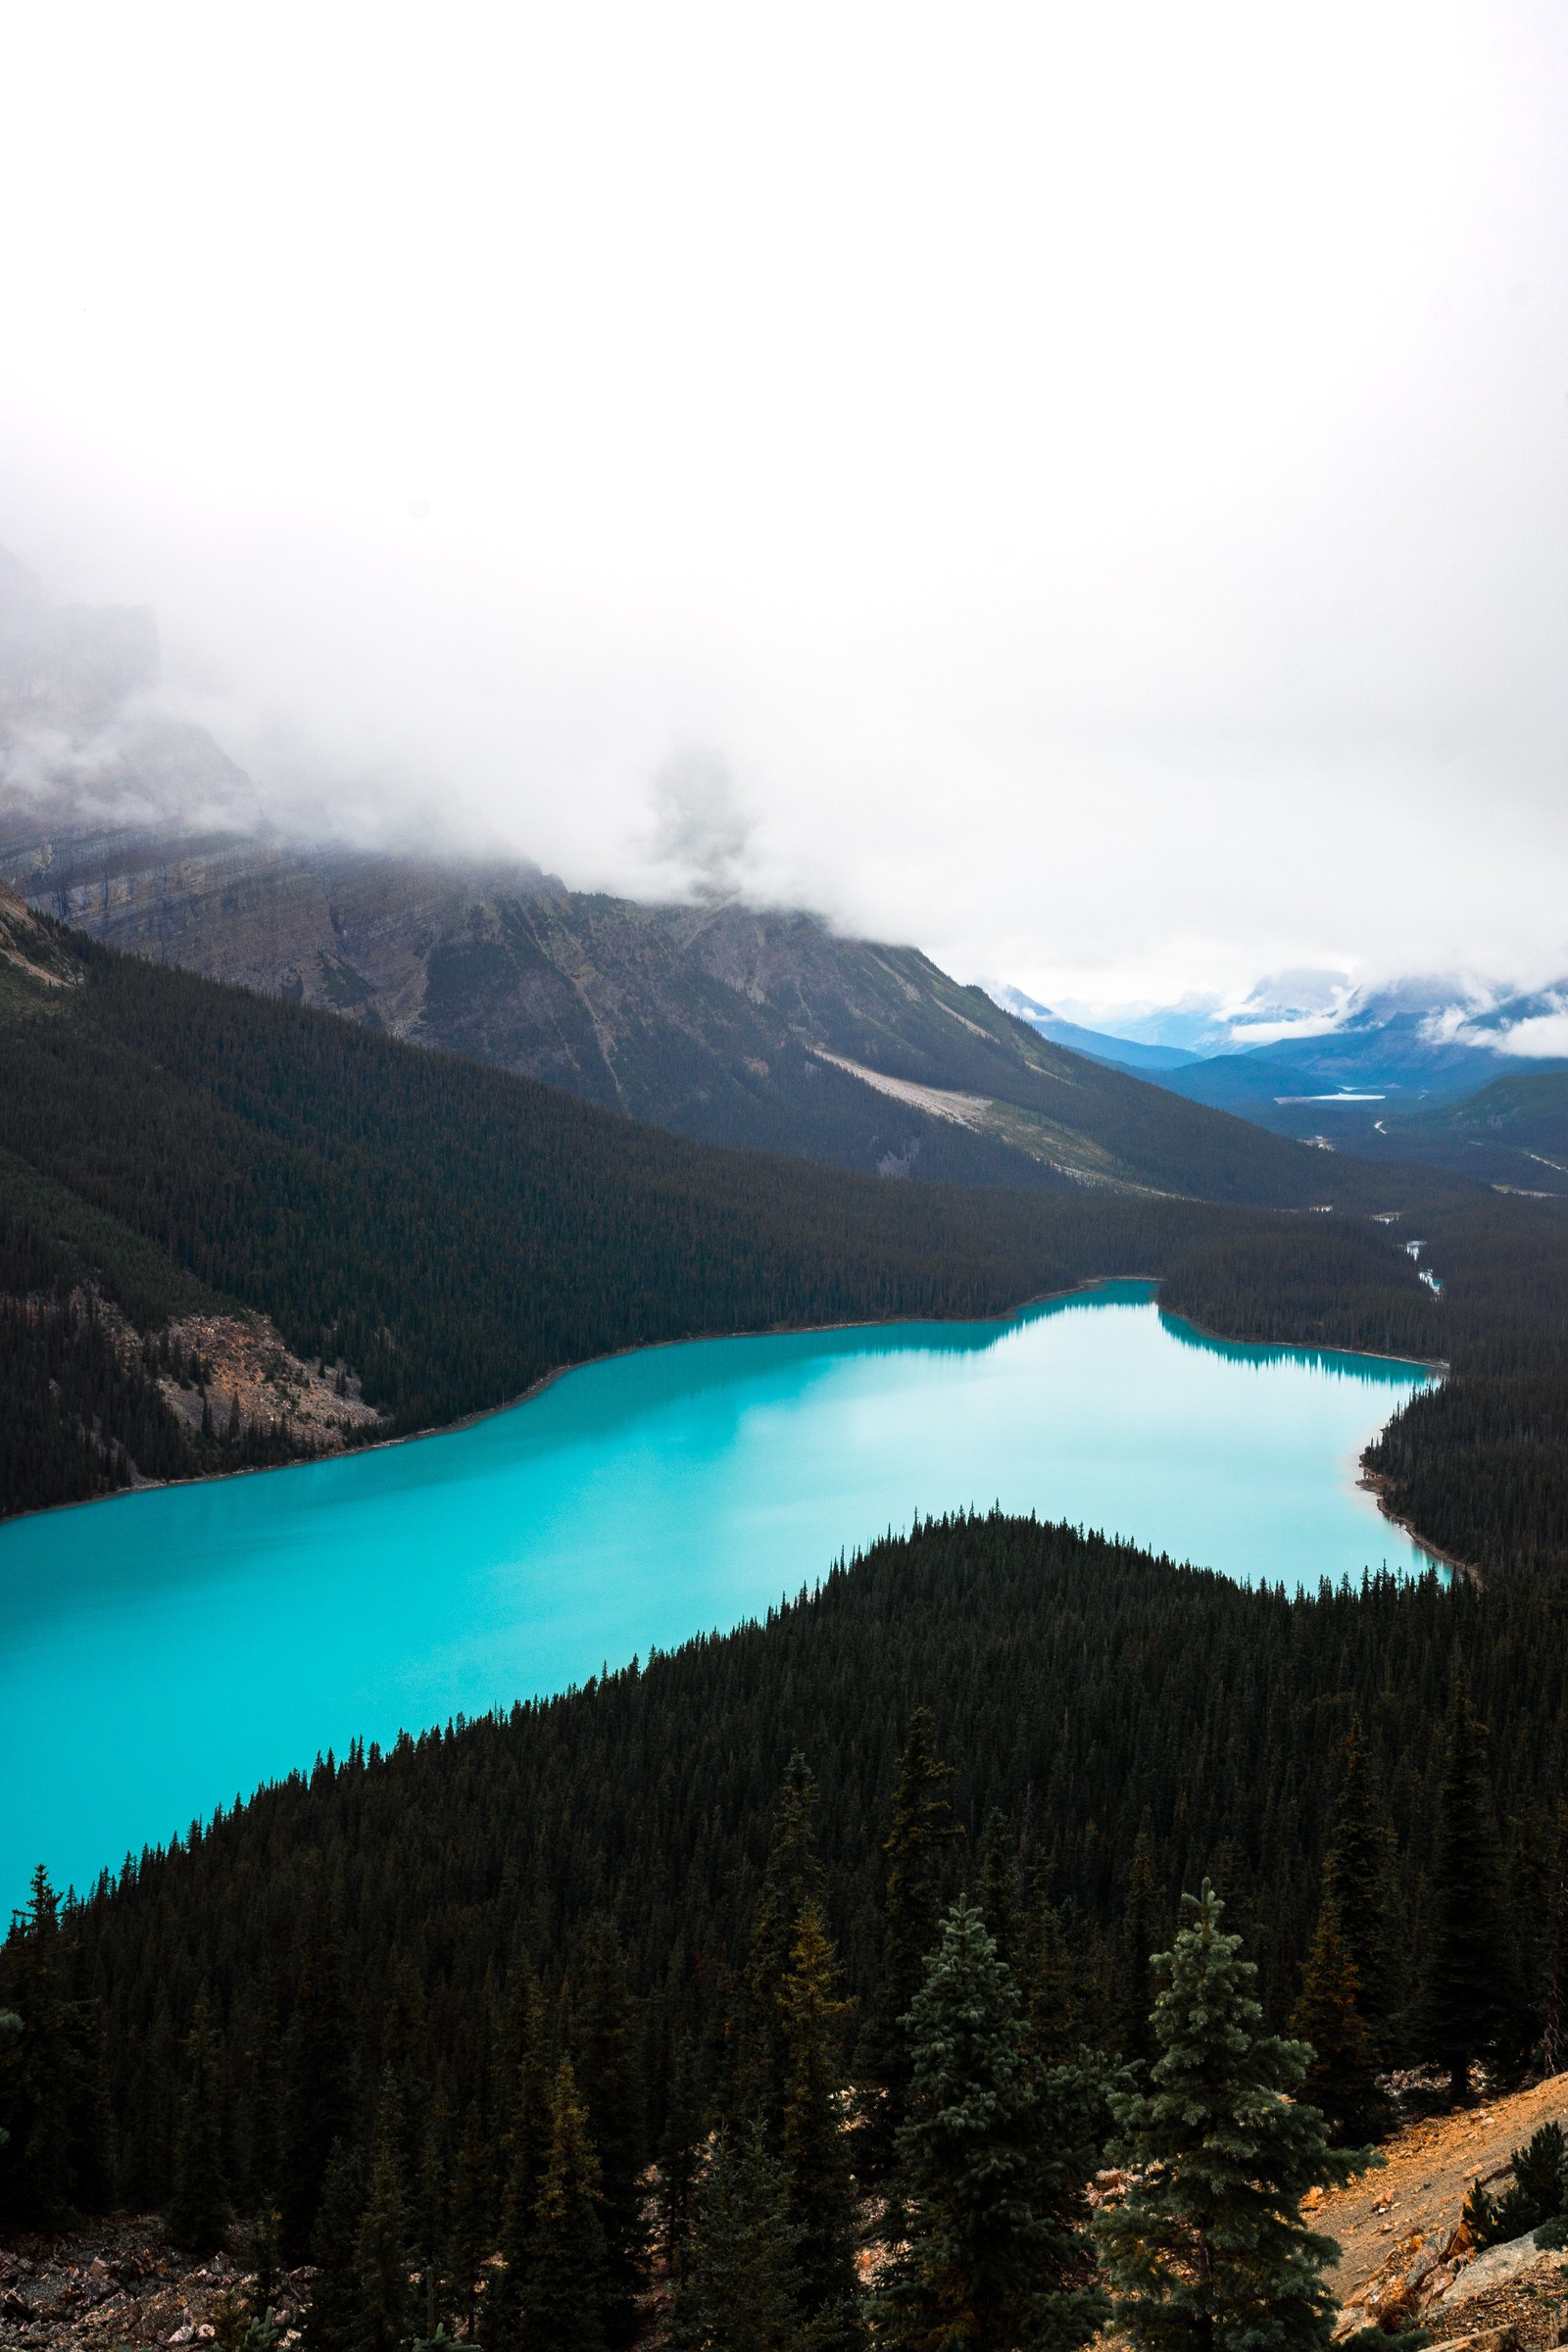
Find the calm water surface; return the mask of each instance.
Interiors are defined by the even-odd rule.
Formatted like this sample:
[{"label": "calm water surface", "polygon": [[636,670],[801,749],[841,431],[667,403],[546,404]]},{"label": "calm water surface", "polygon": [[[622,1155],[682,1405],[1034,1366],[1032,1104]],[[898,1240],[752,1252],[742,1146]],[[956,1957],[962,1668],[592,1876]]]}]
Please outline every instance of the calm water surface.
[{"label": "calm water surface", "polygon": [[1113,1532],[1246,1580],[1298,1582],[1427,1563],[1354,1485],[1359,1449],[1428,1374],[1375,1358],[1209,1343],[1156,1310],[1152,1284],[1118,1283],[996,1323],[904,1325],[661,1348],[573,1371],[533,1400],[466,1430],[317,1465],[132,1495],[0,1527],[0,1905],[19,1897],[33,1862],[81,1887],[104,1866],[322,1751],[554,1690],[709,1628],[725,1628],[820,1576],[837,1556],[914,1517],[991,1502]]}]

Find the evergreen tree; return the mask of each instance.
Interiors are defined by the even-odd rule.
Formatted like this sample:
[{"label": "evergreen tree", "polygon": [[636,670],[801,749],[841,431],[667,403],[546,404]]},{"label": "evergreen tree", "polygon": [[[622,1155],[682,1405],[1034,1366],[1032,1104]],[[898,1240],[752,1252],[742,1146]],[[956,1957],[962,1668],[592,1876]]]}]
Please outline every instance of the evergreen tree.
[{"label": "evergreen tree", "polygon": [[97,2036],[91,2008],[73,1998],[68,1932],[62,1923],[60,1902],[41,1864],[33,1873],[27,1909],[17,1918],[5,1946],[0,1994],[6,2007],[23,2018],[24,2032],[11,2038],[4,2065],[4,2124],[11,2141],[0,2155],[0,2215],[17,2223],[58,2228],[83,2199],[82,2157],[92,2138],[98,2108]]},{"label": "evergreen tree", "polygon": [[[14,2011],[0,2009],[0,2062],[9,2046],[19,2039],[24,2030],[22,2018]],[[10,2132],[0,2126],[0,2151],[8,2145],[10,2138]]]},{"label": "evergreen tree", "polygon": [[249,2021],[240,2065],[240,2101],[241,2154],[239,2189],[249,2207],[274,2209],[280,2167],[280,2127],[283,2096],[283,2052],[278,2021],[282,2010],[274,1977],[262,1985]]},{"label": "evergreen tree", "polygon": [[461,2335],[470,2341],[475,2331],[481,2272],[495,2244],[490,2154],[476,2105],[470,2102],[458,2151],[453,2187],[452,2211],[448,2244],[448,2271]]},{"label": "evergreen tree", "polygon": [[759,1892],[748,1956],[743,2034],[742,2088],[745,2104],[760,2116],[776,2146],[782,2121],[787,2061],[779,1996],[790,1968],[798,1922],[807,1908],[822,1900],[826,1883],[815,1845],[814,1823],[816,1784],[804,1755],[796,1749],[789,1760],[772,1824],[763,1881]]},{"label": "evergreen tree", "polygon": [[627,2341],[635,2321],[635,2295],[641,2283],[646,2250],[642,2219],[645,2118],[637,2012],[628,1987],[623,1955],[612,1923],[602,1917],[591,1925],[585,1943],[578,1984],[575,2074],[599,2169],[599,2209],[606,2241],[608,2279],[605,2324],[608,2341],[614,2346]]},{"label": "evergreen tree", "polygon": [[801,2308],[813,2346],[846,2348],[860,2341],[856,2262],[857,2209],[847,2150],[838,2048],[850,2004],[834,1997],[838,1964],[818,1908],[813,1902],[803,1912],[797,1928],[792,1970],[781,1994],[787,2060],[782,2145]]},{"label": "evergreen tree", "polygon": [[[439,2290],[450,2257],[455,2181],[450,2112],[444,2085],[439,2082],[430,2097],[423,2145],[420,2152],[416,2193],[412,2206],[412,2240],[422,2266],[427,2285],[434,2291]],[[427,2315],[432,2330],[435,2320]]]},{"label": "evergreen tree", "polygon": [[191,2253],[210,2253],[221,2244],[231,2214],[223,2159],[221,2061],[206,1988],[197,1998],[185,2046],[185,2081],[174,2146],[173,2188],[166,2219],[174,2244]]},{"label": "evergreen tree", "polygon": [[1448,2073],[1450,2095],[1457,2103],[1470,2097],[1470,2065],[1492,2053],[1510,2007],[1509,1951],[1503,1917],[1501,1856],[1492,1811],[1483,1730],[1462,1676],[1456,1676],[1450,1694],[1439,1803],[1431,1920],[1419,2009],[1419,2037],[1422,2048]]},{"label": "evergreen tree", "polygon": [[699,2186],[668,2335],[669,2352],[801,2352],[794,2244],[796,2232],[783,2167],[770,2152],[760,2122],[716,2140]]},{"label": "evergreen tree", "polygon": [[364,2212],[358,2237],[359,2302],[356,2334],[358,2352],[398,2352],[412,2333],[413,2312],[410,2295],[411,2251],[408,2193],[403,2155],[406,2120],[402,2095],[395,2074],[390,2066],[383,2073]]},{"label": "evergreen tree", "polygon": [[1082,2185],[1095,2160],[1086,2132],[1094,2104],[1091,2087],[1072,2068],[1034,2072],[1027,2057],[1025,2020],[1016,1984],[977,1911],[960,1898],[942,1927],[940,1943],[908,2020],[912,2056],[910,2110],[898,2139],[907,2241],[892,2262],[874,2303],[878,2341],[904,2352],[942,2352],[960,2345],[981,2352],[1011,2352],[1024,2345],[1060,2351],[1086,2341],[1107,2314],[1105,2298],[1084,2282],[1090,2266],[1081,2225],[1087,2215]]},{"label": "evergreen tree", "polygon": [[1334,1902],[1339,1932],[1355,1974],[1358,2007],[1367,2027],[1371,2059],[1380,2064],[1391,2052],[1391,2036],[1404,1996],[1393,1926],[1393,1884],[1397,1861],[1396,1844],[1382,1804],[1373,1764],[1358,1718],[1352,1720],[1336,1755],[1339,1785],[1329,1830],[1329,1847],[1324,1869],[1324,1891]]},{"label": "evergreen tree", "polygon": [[899,1769],[891,1829],[883,1848],[888,1858],[881,1982],[876,2014],[865,2054],[866,2070],[881,2094],[868,2106],[862,2136],[869,2168],[879,2171],[890,2166],[906,2112],[910,2072],[903,2023],[919,1988],[939,1929],[943,1870],[948,1849],[956,1835],[944,1789],[955,1769],[937,1757],[935,1721],[929,1709],[919,1706],[910,1715]]},{"label": "evergreen tree", "polygon": [[1494,2203],[1477,2183],[1465,2212],[1480,2245],[1510,2241],[1568,2212],[1568,2153],[1562,2125],[1550,2123],[1540,2127],[1526,2145],[1510,2152],[1513,2180],[1504,2194]]},{"label": "evergreen tree", "polygon": [[1000,1957],[1015,1970],[1019,1962],[1020,1894],[1017,1853],[1006,1816],[999,1807],[991,1807],[983,1829],[978,1860],[977,1902]]},{"label": "evergreen tree", "polygon": [[1163,1938],[1162,1920],[1163,1907],[1154,1872],[1149,1815],[1146,1811],[1132,1856],[1122,1913],[1119,1973],[1122,1998],[1120,2044],[1124,2057],[1147,2065],[1156,2053],[1151,2020],[1153,2003],[1152,1956]]},{"label": "evergreen tree", "polygon": [[358,2352],[362,2308],[361,2230],[366,2208],[366,2182],[363,2163],[358,2151],[339,2139],[330,2151],[309,2252],[316,2273],[305,2329],[307,2352]]},{"label": "evergreen tree", "polygon": [[1291,2022],[1293,2034],[1311,2047],[1312,2058],[1302,2084],[1303,2097],[1324,2114],[1332,2142],[1359,2144],[1378,2135],[1391,2111],[1377,2089],[1368,2028],[1359,2008],[1359,1979],[1341,1931],[1335,1895],[1326,1892],[1308,1957],[1301,1994]]},{"label": "evergreen tree", "polygon": [[537,2201],[523,2340],[529,2352],[604,2352],[604,2313],[608,2281],[607,2252],[599,2211],[599,2169],[571,2063],[562,2060],[552,2093],[550,2147]]},{"label": "evergreen tree", "polygon": [[310,2242],[332,2144],[350,2137],[354,2124],[350,2055],[353,2045],[342,1981],[341,1958],[334,1938],[318,1917],[307,1930],[286,2050],[277,2204],[285,2259],[301,2261]]},{"label": "evergreen tree", "polygon": [[551,2101],[543,2000],[531,1967],[519,1956],[512,1971],[506,2049],[511,2075],[502,2149],[506,2171],[499,2222],[500,2273],[486,2288],[479,2326],[489,2352],[513,2352],[521,2343],[525,2305],[533,2256],[536,2210],[551,2144]]},{"label": "evergreen tree", "polygon": [[1038,1876],[1022,1925],[1017,1976],[1025,2013],[1028,2050],[1032,2064],[1046,2068],[1072,2062],[1084,2037],[1084,2004],[1079,1966],[1059,1912],[1047,1900],[1044,1878]]},{"label": "evergreen tree", "polygon": [[700,2168],[700,2143],[703,2135],[701,2108],[697,2088],[697,2061],[690,2034],[684,2033],[676,2038],[670,2062],[664,2130],[660,2144],[660,2171],[663,2224],[663,2252],[669,2275],[679,2277],[684,2267],[684,2244],[693,2210]]},{"label": "evergreen tree", "polygon": [[1160,1956],[1153,2029],[1159,2050],[1146,2090],[1112,2091],[1109,2104],[1124,2138],[1112,2156],[1143,2175],[1123,2203],[1097,2216],[1096,2233],[1116,2298],[1116,2319],[1142,2352],[1327,2352],[1336,2304],[1320,2274],[1340,2250],[1299,2222],[1299,2199],[1310,2186],[1342,2182],[1366,2162],[1365,2151],[1330,2151],[1321,2114],[1292,2099],[1312,2058],[1306,2045],[1260,2034],[1261,2010],[1250,1990],[1256,1968],[1240,1957],[1240,1937],[1220,1931],[1222,1905],[1206,1879],[1200,1898],[1183,1897],[1190,1916],[1169,1954]]}]

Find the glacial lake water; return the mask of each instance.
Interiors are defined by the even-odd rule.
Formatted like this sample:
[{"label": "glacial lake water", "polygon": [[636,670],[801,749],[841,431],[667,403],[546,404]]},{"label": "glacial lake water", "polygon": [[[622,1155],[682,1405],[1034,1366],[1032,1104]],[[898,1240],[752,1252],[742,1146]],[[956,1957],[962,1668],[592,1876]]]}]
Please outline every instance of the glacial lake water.
[{"label": "glacial lake water", "polygon": [[661,1347],[576,1369],[523,1404],[459,1431],[309,1466],[138,1494],[0,1525],[0,1905],[20,1900],[34,1863],[83,1890],[101,1870],[322,1752],[545,1692],[761,1611],[882,1533],[956,1507],[1001,1505],[1117,1534],[1247,1581],[1300,1583],[1429,1564],[1355,1484],[1359,1450],[1428,1375],[1420,1367],[1361,1356],[1213,1343],[1157,1310],[1152,1284],[1122,1281],[984,1324],[906,1324]]}]

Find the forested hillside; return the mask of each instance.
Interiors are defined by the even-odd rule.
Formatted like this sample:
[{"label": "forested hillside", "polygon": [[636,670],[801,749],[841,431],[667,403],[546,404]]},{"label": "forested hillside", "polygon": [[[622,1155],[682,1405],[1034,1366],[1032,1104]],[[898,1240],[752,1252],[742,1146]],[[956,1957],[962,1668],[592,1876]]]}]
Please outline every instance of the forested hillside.
[{"label": "forested hillside", "polygon": [[[102,951],[26,915],[13,904],[10,960],[0,956],[0,1078],[8,1103],[0,1221],[6,1257],[4,1507],[76,1497],[128,1478],[280,1458],[294,1442],[283,1427],[193,1438],[148,1390],[157,1337],[174,1315],[222,1305],[267,1314],[299,1358],[347,1366],[393,1432],[430,1427],[516,1396],[551,1369],[624,1347],[688,1335],[901,1316],[989,1315],[1095,1276],[1139,1272],[1164,1278],[1164,1303],[1226,1336],[1359,1347],[1449,1362],[1450,1381],[1396,1420],[1373,1460],[1395,1509],[1447,1553],[1484,1563],[1562,1557],[1568,1515],[1568,1217],[1562,1205],[1448,1185],[1417,1167],[1379,1172],[1330,1155],[1315,1162],[1342,1204],[1328,1217],[1062,1188],[1054,1194],[886,1183],[775,1157],[709,1150],[508,1074],[413,1049],[319,1014]],[[1445,1289],[1425,1288],[1403,1245],[1417,1239]],[[89,1313],[90,1298],[118,1311],[131,1342]]]},{"label": "forested hillside", "polygon": [[[490,2246],[509,2243],[506,2182],[531,2164],[561,2059],[572,2061],[600,2169],[610,2256],[635,2281],[649,2248],[632,2183],[658,2158],[664,2224],[676,2238],[710,2126],[768,2108],[770,2005],[805,1961],[794,1931],[811,1909],[820,2064],[870,2105],[849,2151],[863,2183],[889,2161],[880,2119],[907,2096],[898,2029],[946,1900],[967,1886],[1019,1979],[1037,2066],[1076,2051],[1147,2055],[1148,1954],[1169,1940],[1179,1890],[1211,1874],[1259,1959],[1267,2015],[1283,2023],[1305,1982],[1342,2031],[1318,2094],[1376,2103],[1370,2060],[1488,2060],[1506,2078],[1541,2041],[1562,1924],[1556,1861],[1568,1735],[1568,1608],[1560,1580],[1368,1586],[1286,1598],[1065,1530],[996,1517],[936,1523],[882,1544],[762,1626],[693,1643],[555,1700],[316,1767],[126,1874],[56,1927],[45,1892],[7,1949],[5,1994],[25,2012],[45,1946],[57,1986],[102,1999],[111,2123],[94,2109],[91,2071],[60,2077],[59,2165],[75,2167],[75,2194],[190,2202],[196,2154],[213,2199],[277,2204],[287,2243],[330,2263],[346,2198],[352,2240],[380,2161],[396,2161],[403,2243],[435,2250],[445,2311],[464,2317]],[[1320,1958],[1326,1887],[1353,1989]],[[333,2137],[365,2154],[352,2179],[328,2163]]]},{"label": "forested hillside", "polygon": [[[1185,1249],[1268,1222],[1253,1212],[1057,1185],[1054,1194],[896,1184],[814,1168],[799,1160],[709,1150],[522,1079],[411,1048],[330,1017],[103,951],[27,914],[12,901],[0,976],[0,1072],[7,1107],[0,1206],[8,1294],[6,1421],[0,1440],[4,1507],[73,1498],[130,1478],[278,1458],[292,1444],[287,1428],[248,1428],[230,1444],[221,1394],[192,1434],[152,1389],[171,1318],[203,1310],[265,1313],[301,1361],[343,1367],[395,1433],[429,1427],[515,1396],[551,1369],[622,1348],[685,1335],[902,1316],[990,1315],[1094,1275],[1164,1271]],[[1385,1274],[1421,1303],[1411,1269],[1386,1250]]]}]

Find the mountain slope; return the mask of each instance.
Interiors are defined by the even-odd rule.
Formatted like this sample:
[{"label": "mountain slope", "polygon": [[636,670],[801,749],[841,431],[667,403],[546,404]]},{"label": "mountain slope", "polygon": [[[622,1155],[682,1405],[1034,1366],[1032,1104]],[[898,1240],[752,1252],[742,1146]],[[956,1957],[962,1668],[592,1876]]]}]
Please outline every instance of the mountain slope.
[{"label": "mountain slope", "polygon": [[[148,1383],[175,1409],[168,1384],[206,1344],[169,1338],[192,1319],[264,1317],[295,1359],[294,1388],[336,1378],[346,1423],[372,1407],[389,1431],[422,1429],[514,1397],[553,1368],[621,1348],[705,1333],[917,1315],[985,1316],[1095,1274],[1163,1270],[1185,1251],[1269,1222],[1264,1212],[1067,1188],[1054,1195],[881,1182],[800,1160],[708,1148],[512,1074],[412,1047],[358,1025],[99,948],[0,897],[0,927],[22,959],[0,958],[0,1095],[7,1106],[0,1191],[0,1320],[11,1337],[0,1414],[0,1464],[20,1459],[49,1381],[36,1306],[64,1348],[88,1333],[92,1360],[53,1415],[70,1421],[79,1493],[135,1469],[175,1474],[137,1451],[147,1414],[170,1436]],[[231,1467],[290,1450],[287,1428],[262,1429],[252,1451],[229,1454],[206,1412],[188,1467]],[[200,1389],[237,1413],[239,1401],[202,1367]]]},{"label": "mountain slope", "polygon": [[1568,1071],[1514,1071],[1458,1102],[1412,1114],[1383,1116],[1361,1149],[1374,1158],[1416,1160],[1500,1189],[1557,1195],[1568,1194]]},{"label": "mountain slope", "polygon": [[199,838],[171,828],[96,831],[15,806],[0,823],[0,873],[32,901],[112,945],[301,1003],[549,1083],[702,1141],[779,1151],[892,1176],[1050,1189],[1084,1184],[1301,1206],[1325,1197],[1321,1164],[1303,1152],[1043,1039],[977,989],[958,985],[916,950],[843,939],[811,915],[728,905],[651,906],[570,891],[528,865],[455,865],[235,835]]}]

